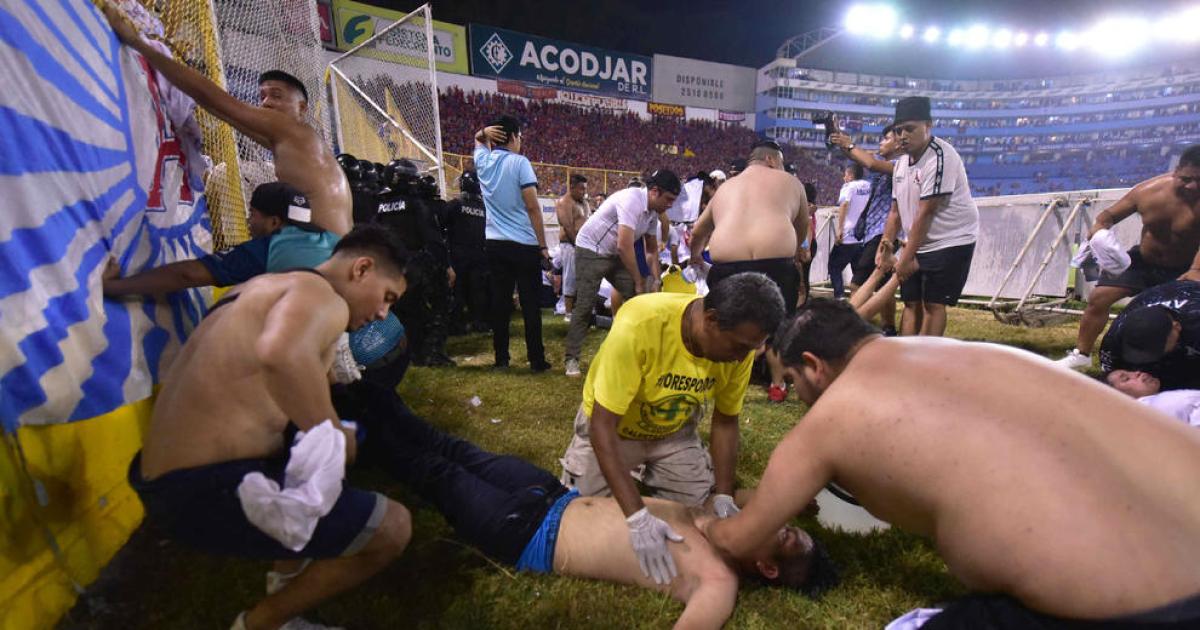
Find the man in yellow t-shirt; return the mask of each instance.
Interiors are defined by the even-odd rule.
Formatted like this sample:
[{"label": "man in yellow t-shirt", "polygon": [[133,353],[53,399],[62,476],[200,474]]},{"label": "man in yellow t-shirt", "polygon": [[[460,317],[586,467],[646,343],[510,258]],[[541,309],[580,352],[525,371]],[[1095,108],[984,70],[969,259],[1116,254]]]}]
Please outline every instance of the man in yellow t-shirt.
[{"label": "man in yellow t-shirt", "polygon": [[[585,495],[613,495],[627,517],[633,546],[645,574],[663,585],[676,575],[666,540],[681,540],[666,523],[648,513],[639,494],[635,476],[656,496],[690,505],[701,505],[711,496],[718,515],[725,518],[738,511],[733,499],[738,441],[737,419],[749,379],[754,352],[779,325],[785,313],[779,289],[765,274],[745,273],[729,277],[702,299],[692,295],[665,293],[641,295],[625,304],[616,317],[611,330],[594,359],[585,382],[582,403],[576,415],[573,438],[562,459],[563,483]],[[712,401],[711,457],[702,444],[696,429]]]}]

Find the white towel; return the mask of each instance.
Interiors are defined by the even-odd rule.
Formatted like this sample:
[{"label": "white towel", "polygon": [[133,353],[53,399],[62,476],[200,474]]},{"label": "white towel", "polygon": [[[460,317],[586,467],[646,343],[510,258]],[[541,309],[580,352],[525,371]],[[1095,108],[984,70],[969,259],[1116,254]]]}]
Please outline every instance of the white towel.
[{"label": "white towel", "polygon": [[935,616],[941,613],[943,609],[933,608],[918,608],[912,610],[898,618],[894,620],[885,627],[885,630],[914,630],[921,627]]},{"label": "white towel", "polygon": [[1193,427],[1200,427],[1200,390],[1171,390],[1152,395],[1139,398],[1138,401],[1152,407],[1188,424]]},{"label": "white towel", "polygon": [[308,432],[299,433],[291,451],[282,488],[273,480],[258,472],[247,474],[239,485],[238,494],[244,512],[251,523],[294,552],[307,546],[319,519],[328,514],[340,496],[345,470],[345,435],[334,421],[326,420]]},{"label": "white towel", "polygon": [[1131,261],[1129,254],[1122,246],[1113,232],[1107,229],[1101,229],[1095,233],[1088,243],[1092,255],[1103,272],[1112,276],[1119,275],[1129,268]]}]

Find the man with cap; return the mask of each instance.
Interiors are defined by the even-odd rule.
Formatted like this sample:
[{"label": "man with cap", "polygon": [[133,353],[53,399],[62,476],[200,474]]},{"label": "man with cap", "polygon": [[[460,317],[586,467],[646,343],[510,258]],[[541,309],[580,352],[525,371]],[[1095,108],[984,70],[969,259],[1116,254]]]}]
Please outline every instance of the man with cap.
[{"label": "man with cap", "polygon": [[[650,245],[650,251],[657,251],[657,238],[660,221],[666,221],[665,214],[681,191],[681,182],[673,172],[664,169],[655,171],[646,178],[645,187],[629,187],[612,194],[585,222],[576,237],[576,298],[567,334],[565,358],[567,376],[576,377],[581,376],[580,355],[602,280],[607,278],[617,292],[627,299],[646,292],[647,285],[639,268],[635,242],[645,239]],[[656,256],[651,263],[651,277],[658,278],[660,271]]]},{"label": "man with cap", "polygon": [[475,134],[473,159],[486,210],[486,250],[491,277],[493,346],[496,368],[507,368],[509,364],[509,332],[514,285],[518,293],[523,317],[528,360],[533,372],[549,370],[542,338],[539,298],[542,269],[548,269],[550,265],[541,209],[536,195],[538,182],[530,161],[521,154],[522,136],[519,120],[506,114]]},{"label": "man with cap", "polygon": [[[707,247],[713,263],[706,280],[711,289],[735,273],[760,272],[772,279],[780,291],[786,311],[790,314],[796,308],[800,289],[799,267],[806,261],[809,221],[808,200],[804,186],[797,178],[785,172],[782,149],[773,141],[762,141],[753,145],[745,170],[719,188],[694,226],[690,244],[692,264],[704,266],[702,255]],[[767,357],[772,382],[769,391],[772,400],[780,402],[787,396],[782,365],[772,351]]]},{"label": "man with cap", "polygon": [[476,172],[468,170],[463,172],[459,179],[460,196],[447,204],[446,219],[444,227],[450,250],[451,266],[455,271],[454,298],[452,317],[456,329],[480,332],[489,330],[489,278],[485,247],[486,213]]},{"label": "man with cap", "polygon": [[1114,320],[1100,347],[1100,365],[1106,376],[1117,370],[1131,370],[1151,373],[1160,381],[1163,390],[1200,388],[1200,283],[1177,279],[1142,292]]},{"label": "man with cap", "polygon": [[[946,141],[932,135],[931,101],[926,97],[906,97],[897,103],[893,129],[903,154],[896,163],[893,175],[893,202],[877,255],[877,263],[886,272],[894,268],[901,281],[901,298],[905,305],[900,334],[942,336],[946,326],[947,307],[956,304],[966,283],[978,234],[979,214],[971,195],[964,165],[956,150]],[[907,235],[906,243],[897,256],[892,246],[901,227]]]},{"label": "man with cap", "polygon": [[710,172],[709,175],[713,183],[713,187],[719,188],[728,178],[725,172],[719,169],[717,169]]},{"label": "man with cap", "polygon": [[273,153],[277,180],[294,185],[311,203],[311,223],[338,236],[346,234],[352,228],[352,201],[350,187],[341,167],[320,133],[305,121],[308,108],[308,94],[303,82],[282,70],[265,71],[259,78],[259,107],[243,103],[204,76],[153,47],[124,16],[114,3],[103,3],[102,8],[116,36],[125,44],[140,53],[157,72],[210,113],[233,127]]},{"label": "man with cap", "polygon": [[1110,307],[1118,301],[1154,286],[1178,278],[1200,282],[1200,145],[1194,145],[1184,150],[1174,171],[1151,178],[1134,186],[1124,197],[1098,214],[1089,233],[1089,239],[1102,229],[1110,229],[1119,222],[1135,213],[1139,215],[1142,225],[1139,243],[1129,250],[1130,266],[1117,276],[1103,275],[1088,296],[1088,304],[1081,319],[1075,348],[1057,363],[1065,367],[1082,369],[1090,366],[1092,347],[1107,323]]}]

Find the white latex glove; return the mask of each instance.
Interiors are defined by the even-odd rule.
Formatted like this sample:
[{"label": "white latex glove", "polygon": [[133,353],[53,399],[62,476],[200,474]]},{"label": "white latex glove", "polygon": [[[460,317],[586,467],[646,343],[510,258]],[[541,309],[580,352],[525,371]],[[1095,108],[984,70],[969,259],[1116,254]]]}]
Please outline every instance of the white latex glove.
[{"label": "white latex glove", "polygon": [[643,508],[627,518],[632,546],[638,558],[643,573],[660,585],[668,584],[677,574],[675,563],[667,547],[667,540],[674,542],[683,542],[683,537],[675,532],[667,523],[649,513],[647,508]]},{"label": "white latex glove", "polygon": [[713,508],[718,517],[724,519],[732,516],[736,514],[740,511],[735,502],[734,497],[726,494],[718,494],[714,496],[713,504]]},{"label": "white latex glove", "polygon": [[349,344],[349,333],[343,332],[336,345],[334,359],[330,371],[333,382],[339,384],[349,384],[362,378],[361,368],[355,360]]}]

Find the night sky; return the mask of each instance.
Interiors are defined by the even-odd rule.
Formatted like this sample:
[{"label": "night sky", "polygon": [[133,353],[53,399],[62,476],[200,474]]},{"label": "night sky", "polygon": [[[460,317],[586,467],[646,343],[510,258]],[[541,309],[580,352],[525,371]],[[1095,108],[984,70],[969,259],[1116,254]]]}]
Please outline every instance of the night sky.
[{"label": "night sky", "polygon": [[[757,67],[773,59],[775,51],[786,38],[824,26],[839,26],[851,2],[762,0],[540,0],[433,0],[434,19],[463,24],[474,22],[617,50],[651,55],[658,53]],[[1153,18],[1175,7],[1195,5],[1195,1],[1083,0],[960,0],[954,1],[909,0],[894,3],[903,19],[917,25],[936,24],[1000,23],[1016,28],[1055,31],[1076,25],[1073,19],[1083,16],[1093,17],[1111,13],[1142,14]],[[365,0],[369,4],[401,10],[415,9],[421,2],[386,0]]]}]

